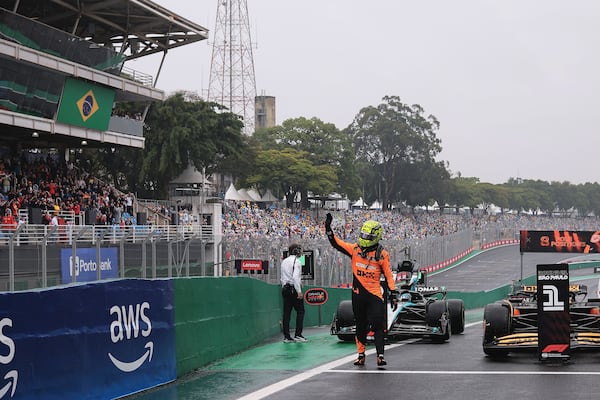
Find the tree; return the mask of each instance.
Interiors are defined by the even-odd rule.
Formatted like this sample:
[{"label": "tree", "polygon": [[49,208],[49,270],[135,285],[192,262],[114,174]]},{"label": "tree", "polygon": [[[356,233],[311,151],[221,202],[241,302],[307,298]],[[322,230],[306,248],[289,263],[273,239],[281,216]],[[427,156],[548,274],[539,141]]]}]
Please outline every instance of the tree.
[{"label": "tree", "polygon": [[143,164],[144,150],[138,148],[123,147],[115,147],[95,149],[84,149],[77,158],[78,166],[86,171],[94,171],[94,176],[105,182],[109,183],[119,190],[124,192],[128,191],[137,192],[139,188],[138,185],[139,172]]},{"label": "tree", "polygon": [[450,195],[453,191],[453,186],[448,172],[444,163],[442,162],[433,163],[429,162],[420,162],[407,165],[403,172],[404,176],[401,192],[401,197],[406,200],[407,205],[415,207],[421,205],[427,206],[437,201],[442,213],[445,205],[450,200]]},{"label": "tree", "polygon": [[479,179],[474,177],[458,177],[453,179],[454,185],[454,191],[451,200],[457,212],[462,207],[468,207],[472,213],[475,208],[482,203],[482,197],[479,185]]},{"label": "tree", "polygon": [[292,208],[297,194],[303,190],[311,191],[319,194],[332,192],[335,187],[335,171],[333,167],[328,165],[315,165],[310,161],[307,152],[288,148],[280,150],[275,149],[261,150],[257,152],[254,174],[247,178],[247,183],[260,189],[269,188],[273,190],[276,195],[281,193],[285,194],[288,208]]},{"label": "tree", "polygon": [[292,149],[302,152],[313,167],[325,169],[332,180],[332,185],[326,185],[328,192],[314,190],[321,185],[310,185],[314,189],[309,189],[308,184],[304,187],[296,187],[302,196],[303,207],[308,207],[308,190],[320,195],[328,195],[335,191],[356,198],[358,197],[360,185],[355,173],[354,156],[351,142],[348,136],[341,132],[332,124],[324,122],[316,118],[308,119],[302,117],[286,120],[280,126],[258,130],[254,134],[254,142],[262,149],[267,150],[272,149],[279,150]]},{"label": "tree", "polygon": [[420,163],[435,163],[435,157],[441,150],[440,140],[436,137],[436,132],[439,128],[439,123],[433,115],[425,116],[423,108],[419,105],[406,105],[396,96],[385,96],[379,106],[375,107],[371,106],[361,109],[347,130],[352,139],[357,157],[376,170],[379,175],[373,183],[381,185],[381,200],[383,209],[389,209],[390,200],[402,184],[403,171],[411,164]]},{"label": "tree", "polygon": [[187,101],[183,92],[178,92],[163,102],[154,104],[147,116],[146,121],[147,128],[145,134],[146,139],[144,160],[139,177],[145,188],[162,198],[166,196],[168,183],[177,176],[191,164],[198,169],[204,168],[208,174],[217,170],[230,158],[241,158],[246,147],[242,137],[243,124],[238,116],[227,111],[218,104],[199,100]]}]

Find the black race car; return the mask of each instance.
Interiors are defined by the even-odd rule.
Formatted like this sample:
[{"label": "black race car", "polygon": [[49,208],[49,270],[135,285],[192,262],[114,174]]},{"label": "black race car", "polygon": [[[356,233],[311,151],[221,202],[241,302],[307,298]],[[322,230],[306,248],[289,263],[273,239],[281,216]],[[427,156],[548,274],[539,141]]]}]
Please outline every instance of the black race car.
[{"label": "black race car", "polygon": [[[484,308],[483,352],[490,357],[505,357],[509,352],[526,351],[534,351],[538,349],[538,322],[537,285],[517,285],[507,298],[488,305]],[[587,289],[586,285],[573,284],[569,285],[569,311],[571,322],[570,349],[595,349],[600,350],[600,299],[589,299],[587,295]]]},{"label": "black race car", "polygon": [[[393,310],[390,304],[386,301],[387,313],[387,325],[386,336],[387,340],[397,340],[412,337],[421,337],[430,339],[437,342],[443,342],[448,340],[452,334],[459,334],[463,332],[465,327],[465,309],[463,299],[446,299],[447,290],[442,286],[428,286],[426,271],[418,270],[413,262],[406,260],[401,263],[395,271],[396,282],[399,289],[399,301],[397,309]],[[356,329],[351,300],[344,300],[339,303],[331,324],[331,334],[336,336],[343,341],[354,341]],[[385,296],[387,291],[382,287]]]}]

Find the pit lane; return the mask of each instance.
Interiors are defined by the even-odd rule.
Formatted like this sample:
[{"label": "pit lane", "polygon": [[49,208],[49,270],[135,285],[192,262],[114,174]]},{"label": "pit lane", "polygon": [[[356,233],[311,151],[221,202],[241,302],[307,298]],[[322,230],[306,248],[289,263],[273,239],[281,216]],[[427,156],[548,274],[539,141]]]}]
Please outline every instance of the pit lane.
[{"label": "pit lane", "polygon": [[[507,359],[495,360],[486,357],[482,349],[481,309],[467,312],[467,325],[464,334],[452,336],[448,343],[436,344],[420,339],[391,344],[386,347],[387,366],[384,371],[376,368],[372,345],[368,349],[366,366],[361,368],[352,365],[355,355],[355,344],[340,342],[328,333],[328,326],[308,329],[305,333],[310,342],[301,344],[283,344],[276,338],[271,342],[207,367],[188,377],[166,387],[138,396],[137,400],[262,399],[381,399],[391,397],[406,399],[415,398],[444,399],[511,399],[522,398],[538,400],[575,398],[580,399],[598,399],[598,381],[600,377],[600,353],[588,352],[576,352],[567,364],[546,364],[538,362],[536,353],[511,354]],[[444,284],[450,290],[476,291],[493,289],[520,278],[522,265],[524,277],[533,274],[537,264],[563,262],[571,257],[564,254],[527,254],[522,259],[517,246],[511,245],[486,251],[468,260],[459,266],[430,277],[430,282]],[[595,288],[598,282],[589,269],[572,272],[571,278]]]}]

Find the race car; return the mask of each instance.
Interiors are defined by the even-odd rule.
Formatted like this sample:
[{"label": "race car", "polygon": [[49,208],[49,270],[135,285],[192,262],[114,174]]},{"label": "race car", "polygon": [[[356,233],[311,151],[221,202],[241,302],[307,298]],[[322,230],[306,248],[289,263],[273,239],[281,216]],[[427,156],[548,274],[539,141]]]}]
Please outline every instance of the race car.
[{"label": "race car", "polygon": [[[443,342],[449,340],[452,334],[459,334],[463,332],[465,327],[465,309],[463,299],[446,299],[447,292],[444,286],[428,286],[426,271],[417,269],[416,263],[405,259],[394,272],[396,285],[399,289],[399,297],[398,306],[395,311],[390,303],[386,301],[387,317],[386,322],[386,340],[397,340],[412,337],[428,338],[436,342]],[[356,325],[353,313],[351,300],[344,300],[339,303],[331,324],[331,334],[336,336],[343,341],[355,341]],[[386,300],[388,293],[384,280],[382,283],[382,289]],[[367,339],[373,339],[370,335]]]},{"label": "race car", "polygon": [[[487,305],[484,309],[484,323],[483,350],[485,354],[491,357],[506,357],[510,352],[525,351],[534,351],[538,349],[538,318],[537,285],[517,285],[512,291],[507,298]],[[569,284],[569,312],[571,321],[570,344],[570,349],[593,349],[600,350],[600,299],[588,299],[586,285]]]}]

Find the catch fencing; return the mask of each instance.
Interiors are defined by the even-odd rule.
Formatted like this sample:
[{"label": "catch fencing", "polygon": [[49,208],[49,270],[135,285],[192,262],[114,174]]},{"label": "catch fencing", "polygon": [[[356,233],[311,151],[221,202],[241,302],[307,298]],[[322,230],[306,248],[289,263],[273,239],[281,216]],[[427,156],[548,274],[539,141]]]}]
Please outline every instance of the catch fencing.
[{"label": "catch fencing", "polygon": [[[234,266],[234,261],[242,259],[258,259],[268,261],[269,268],[268,273],[251,273],[250,276],[274,284],[279,282],[281,261],[284,253],[291,242],[301,243],[303,249],[313,251],[314,263],[314,277],[304,277],[303,281],[309,285],[329,287],[336,287],[351,284],[352,278],[350,259],[332,247],[326,238],[310,239],[279,237],[258,237],[254,238],[231,240],[227,238],[223,238],[223,257],[227,273],[233,275],[237,273]],[[389,251],[392,267],[406,259],[412,260],[422,267],[438,265],[461,254],[465,254],[473,250],[477,250],[489,243],[493,243],[504,240],[515,240],[519,234],[512,229],[496,227],[480,230],[466,229],[449,235],[416,239],[407,239],[403,241],[390,241],[382,240],[382,244]]]},{"label": "catch fencing", "polygon": [[[279,283],[280,266],[283,255],[292,241],[299,241],[305,250],[313,250],[314,276],[304,280],[305,284],[326,287],[338,287],[351,283],[352,277],[349,258],[332,248],[326,238],[307,239],[282,237],[260,237],[241,239],[214,235],[212,225],[113,226],[105,225],[66,225],[56,226],[23,224],[11,231],[4,231],[0,236],[0,291],[16,291],[70,284],[86,281],[131,278],[160,278],[206,276],[234,276],[239,274],[235,267],[236,260],[265,260],[269,266],[266,274],[256,273],[247,275],[272,284]],[[498,240],[516,239],[517,231],[492,227],[481,231],[468,229],[445,236],[382,242],[389,252],[392,266],[408,258],[421,266],[435,265]]]}]

